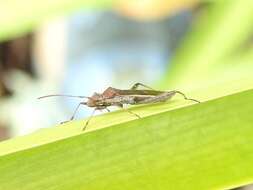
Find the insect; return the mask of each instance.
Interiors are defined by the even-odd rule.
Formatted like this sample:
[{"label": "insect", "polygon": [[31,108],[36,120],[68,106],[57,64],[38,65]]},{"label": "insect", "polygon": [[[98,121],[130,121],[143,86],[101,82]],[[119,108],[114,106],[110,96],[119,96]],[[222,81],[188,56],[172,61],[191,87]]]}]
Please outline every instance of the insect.
[{"label": "insect", "polygon": [[[131,88],[127,90],[123,90],[115,88],[109,87],[102,93],[94,93],[91,97],[85,96],[78,96],[68,95],[56,94],[44,96],[37,98],[39,99],[56,96],[72,97],[79,98],[84,98],[88,101],[83,101],[79,103],[74,112],[71,118],[67,122],[73,120],[80,106],[83,105],[94,108],[93,112],[86,122],[82,130],[85,130],[87,126],[94,114],[96,110],[106,110],[109,112],[111,111],[107,108],[114,105],[123,109],[123,105],[128,104],[132,105],[145,104],[155,103],[160,102],[164,102],[168,100],[174,96],[174,95],[179,94],[183,96],[185,100],[188,100],[200,103],[200,101],[186,97],[186,95],[180,91],[175,90],[171,91],[161,91],[155,90],[148,86],[141,83],[135,83]],[[141,118],[139,115],[127,109],[125,110],[139,118]],[[147,89],[144,90],[137,89],[141,86]],[[66,122],[61,122],[64,123]]]}]

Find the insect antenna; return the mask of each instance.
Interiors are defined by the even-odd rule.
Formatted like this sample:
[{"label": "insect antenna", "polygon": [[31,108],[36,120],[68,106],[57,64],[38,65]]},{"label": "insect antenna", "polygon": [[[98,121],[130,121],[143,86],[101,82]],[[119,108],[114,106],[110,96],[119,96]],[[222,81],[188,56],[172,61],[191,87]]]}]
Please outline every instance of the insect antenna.
[{"label": "insect antenna", "polygon": [[78,96],[70,95],[56,94],[51,94],[53,95],[49,95],[38,97],[38,99],[42,99],[45,98],[58,96],[67,97],[81,98],[88,98],[88,99],[91,97],[83,96]]},{"label": "insect antenna", "polygon": [[193,101],[199,103],[201,102],[195,99],[188,98],[185,94],[179,91],[173,91],[176,93],[180,94],[185,98],[183,99]]}]

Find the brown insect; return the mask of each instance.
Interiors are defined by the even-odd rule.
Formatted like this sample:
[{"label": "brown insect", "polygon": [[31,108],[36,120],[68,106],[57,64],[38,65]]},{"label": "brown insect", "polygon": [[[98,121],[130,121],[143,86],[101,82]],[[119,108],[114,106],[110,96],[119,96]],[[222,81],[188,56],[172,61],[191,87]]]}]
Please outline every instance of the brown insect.
[{"label": "brown insect", "polygon": [[[145,104],[161,102],[165,102],[174,96],[174,95],[179,94],[183,96],[185,100],[190,100],[199,103],[201,102],[192,98],[187,98],[185,94],[179,91],[174,90],[172,91],[158,91],[151,88],[141,83],[136,83],[128,90],[123,90],[115,88],[109,87],[101,94],[95,92],[91,97],[83,96],[78,96],[66,95],[56,94],[44,96],[37,98],[39,99],[56,96],[74,97],[79,98],[85,98],[89,100],[80,102],[76,108],[72,116],[69,121],[73,120],[78,110],[81,105],[85,105],[89,107],[93,107],[95,108],[89,118],[86,122],[82,130],[85,130],[96,110],[106,110],[109,112],[111,111],[107,108],[111,106],[115,106],[123,108],[123,105],[128,104],[132,105]],[[125,110],[139,118],[141,118],[139,115],[127,109]],[[148,89],[145,90],[138,90],[139,85]]]}]

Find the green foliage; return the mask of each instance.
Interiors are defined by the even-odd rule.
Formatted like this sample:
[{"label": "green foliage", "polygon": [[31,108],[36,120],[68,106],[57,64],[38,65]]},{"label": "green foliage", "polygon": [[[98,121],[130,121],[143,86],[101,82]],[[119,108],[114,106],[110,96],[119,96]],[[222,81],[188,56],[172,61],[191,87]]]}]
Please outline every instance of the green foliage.
[{"label": "green foliage", "polygon": [[197,25],[193,28],[191,34],[187,36],[184,42],[174,58],[172,64],[160,85],[165,88],[172,87],[187,89],[202,89],[207,86],[209,89],[211,85],[216,86],[229,81],[240,78],[250,73],[246,69],[252,69],[251,65],[253,56],[253,49],[252,44],[249,43],[252,36],[253,28],[253,1],[217,1],[219,2],[210,4],[209,8],[204,10],[202,15],[199,17],[199,21],[194,24]]},{"label": "green foliage", "polygon": [[[252,134],[253,136],[252,119],[253,106],[249,103],[253,100],[253,89],[198,104],[186,106],[178,106],[185,101],[179,99],[165,104],[156,104],[131,109],[137,113],[145,111],[152,115],[131,121],[116,124],[115,119],[119,123],[119,119],[132,120],[131,115],[121,111],[103,115],[95,118],[86,132],[80,131],[85,121],[78,121],[66,124],[65,126],[42,130],[30,135],[3,142],[0,146],[0,171],[1,175],[0,182],[0,189],[24,190],[35,189],[87,189],[91,190],[108,189],[186,189],[214,189],[232,187],[252,182],[253,178]],[[98,125],[100,129],[91,129]]]},{"label": "green foliage", "polygon": [[[86,121],[75,121],[61,126],[40,130],[33,134],[16,138],[0,143],[0,189],[62,189],[87,189],[91,190],[108,189],[132,189],[226,189],[236,187],[253,182],[253,168],[252,143],[253,129],[252,125],[253,101],[253,81],[252,70],[253,50],[245,45],[251,33],[253,13],[251,1],[223,1],[211,5],[207,13],[197,25],[180,50],[174,60],[172,69],[161,82],[161,86],[167,89],[168,85],[183,91],[190,97],[200,100],[202,104],[196,104],[183,100],[179,95],[169,102],[164,103],[133,107],[132,111],[138,113],[143,118],[137,119],[123,110],[95,117],[90,124],[86,132],[80,131]],[[27,31],[29,25],[22,16],[20,26],[9,25],[6,29],[0,29],[0,38],[8,36],[8,32],[18,28],[18,31]],[[45,12],[41,14],[41,18],[53,12],[45,7]],[[31,27],[41,19],[32,22]],[[59,12],[69,10],[64,8]],[[88,4],[92,1],[84,1]],[[27,15],[31,20],[31,14]]]}]

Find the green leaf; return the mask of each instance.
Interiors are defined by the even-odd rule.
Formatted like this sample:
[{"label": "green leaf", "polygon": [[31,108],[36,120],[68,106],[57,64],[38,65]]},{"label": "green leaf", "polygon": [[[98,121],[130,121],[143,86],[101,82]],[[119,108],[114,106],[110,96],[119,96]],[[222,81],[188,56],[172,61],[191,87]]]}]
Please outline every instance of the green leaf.
[{"label": "green leaf", "polygon": [[[171,102],[135,107],[130,109],[144,118],[138,119],[124,111],[119,111],[94,117],[85,133],[81,131],[85,121],[77,121],[49,129],[43,129],[33,134],[16,138],[0,143],[0,171],[1,175],[0,182],[0,189],[26,189],[94,189],[186,189],[213,189],[235,187],[253,182],[253,157],[252,150],[253,122],[252,114],[253,89],[207,101],[201,97],[202,103],[196,104],[182,100],[181,97],[176,97]],[[235,87],[227,85],[227,89]]]},{"label": "green leaf", "polygon": [[[202,88],[209,85],[207,83],[223,82],[227,79],[237,77],[236,74],[243,75],[243,74],[240,70],[244,68],[245,59],[247,63],[251,63],[253,52],[250,48],[253,49],[253,47],[248,44],[252,36],[253,28],[253,1],[218,1],[214,3],[210,3],[209,8],[204,10],[202,14],[198,18],[198,20],[179,50],[177,52],[166,74],[160,84],[165,88],[172,87],[193,89],[196,88]],[[236,71],[239,67],[239,71]]]}]

